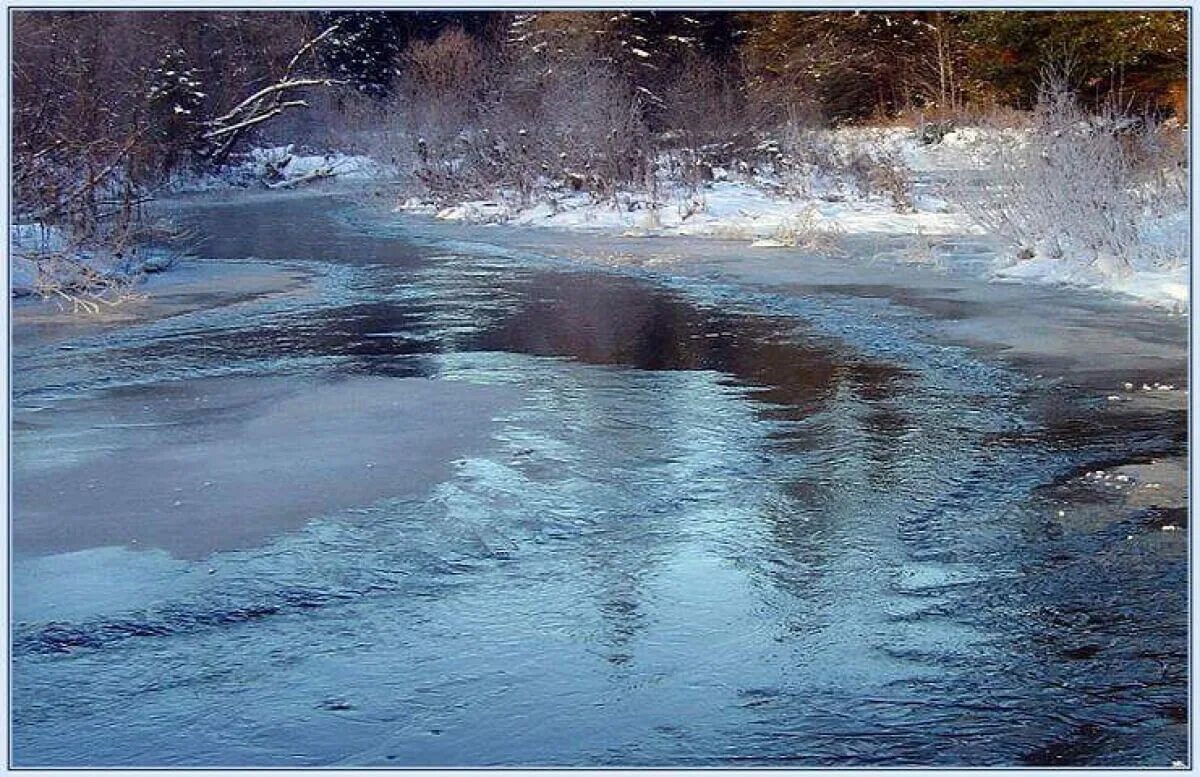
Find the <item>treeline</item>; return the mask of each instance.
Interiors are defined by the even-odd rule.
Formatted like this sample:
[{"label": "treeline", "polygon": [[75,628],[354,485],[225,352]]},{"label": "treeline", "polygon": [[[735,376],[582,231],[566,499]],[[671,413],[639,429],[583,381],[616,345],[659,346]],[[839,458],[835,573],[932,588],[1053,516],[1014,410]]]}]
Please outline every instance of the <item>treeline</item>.
[{"label": "treeline", "polygon": [[[1112,98],[1162,117],[1182,113],[1186,103],[1187,21],[1186,12],[881,11],[859,12],[689,12],[677,11],[433,12],[15,11],[13,15],[13,179],[19,212],[40,219],[82,225],[85,232],[128,222],[141,194],[183,168],[217,164],[239,145],[313,105],[321,110],[299,128],[403,129],[403,146],[392,155],[409,155],[430,187],[463,186],[502,169],[505,184],[521,187],[543,174],[599,189],[618,181],[653,181],[664,147],[682,154],[716,144],[752,144],[800,127],[909,116],[938,121],[997,106],[1028,109],[1036,99],[1039,75],[1049,64],[1069,73],[1078,94],[1097,104]],[[684,173],[703,175],[704,166],[683,165]]]},{"label": "treeline", "polygon": [[1043,73],[1049,68],[1069,79],[1076,94],[1097,106],[1113,101],[1160,117],[1180,112],[1186,93],[1186,14],[1163,12],[791,12],[749,13],[645,11],[559,12],[467,15],[447,24],[391,34],[397,24],[412,24],[409,16],[383,12],[329,17],[329,21],[347,20],[364,40],[393,42],[392,49],[361,45],[329,52],[326,60],[367,99],[359,102],[364,128],[400,127],[383,151],[404,161],[434,198],[449,200],[466,193],[500,189],[526,195],[549,179],[604,197],[621,188],[654,191],[662,179],[698,184],[715,167],[741,162],[843,168],[865,180],[887,178],[888,160],[844,158],[814,145],[811,129],[833,124],[898,119],[940,125],[1003,107],[1028,111],[1036,102]]},{"label": "treeline", "polygon": [[297,14],[201,12],[16,12],[12,24],[12,180],[18,217],[50,224],[66,224],[79,240],[99,236],[111,242],[133,241],[137,207],[146,191],[184,167],[220,163],[242,138],[288,110],[303,107],[303,92],[333,83],[316,57],[318,32],[309,19]]},{"label": "treeline", "polygon": [[948,112],[999,105],[1027,110],[1033,106],[1044,69],[1069,67],[1079,94],[1096,103],[1116,94],[1139,101],[1144,106],[1173,112],[1183,108],[1187,67],[1187,18],[1182,12],[1114,12],[1016,11],[902,12],[882,11],[861,13],[771,14],[749,17],[742,49],[751,86],[782,82],[786,92],[795,89],[811,94],[817,108],[830,119],[886,116],[914,109]]},{"label": "treeline", "polygon": [[754,102],[800,103],[825,121],[858,120],[915,110],[950,111],[969,106],[1005,105],[1026,110],[1033,106],[1042,69],[1070,62],[1082,93],[1096,101],[1116,92],[1167,112],[1183,109],[1187,68],[1187,17],[1184,11],[890,11],[710,12],[657,11],[423,14],[399,12],[358,12],[327,14],[325,20],[339,22],[347,32],[340,45],[328,51],[327,62],[362,89],[380,97],[390,92],[404,71],[404,49],[453,29],[462,30],[492,58],[543,56],[561,60],[585,54],[615,70],[637,88],[649,90],[648,108],[653,112],[653,96],[670,85],[683,61],[697,57],[719,70]]}]

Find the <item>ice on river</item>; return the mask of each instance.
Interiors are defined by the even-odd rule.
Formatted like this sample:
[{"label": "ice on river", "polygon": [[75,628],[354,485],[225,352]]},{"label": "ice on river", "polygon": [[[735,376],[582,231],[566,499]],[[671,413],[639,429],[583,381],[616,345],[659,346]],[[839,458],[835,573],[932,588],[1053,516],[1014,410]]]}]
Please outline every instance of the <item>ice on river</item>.
[{"label": "ice on river", "polygon": [[[1023,403],[1031,384],[1010,368],[935,340],[919,311],[851,294],[769,295],[709,277],[663,278],[582,270],[522,255],[437,245],[327,214],[329,203],[294,201],[195,210],[211,259],[305,262],[307,290],[153,320],[92,336],[18,342],[14,443],[16,492],[13,651],[13,745],[17,765],[298,766],[598,766],[1168,764],[1186,750],[1187,638],[1185,533],[1146,530],[1134,515],[1093,534],[1066,534],[1035,489],[1104,450],[1070,424],[1052,430]],[[1170,428],[1142,427],[1137,445],[1169,444]],[[296,225],[280,245],[278,223]]]}]

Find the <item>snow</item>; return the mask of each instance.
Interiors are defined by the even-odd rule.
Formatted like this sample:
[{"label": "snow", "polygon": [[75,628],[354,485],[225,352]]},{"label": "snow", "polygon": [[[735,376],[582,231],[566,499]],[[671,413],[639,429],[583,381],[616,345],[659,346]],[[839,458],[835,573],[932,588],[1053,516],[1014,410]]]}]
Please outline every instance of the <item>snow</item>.
[{"label": "snow", "polygon": [[60,229],[33,224],[12,224],[9,230],[9,240],[10,262],[9,269],[10,289],[13,296],[26,296],[33,293],[37,285],[38,276],[37,267],[30,257],[40,253],[50,253],[63,250],[68,245],[64,234]]},{"label": "snow", "polygon": [[[800,192],[788,191],[768,171],[739,177],[727,169],[714,169],[713,180],[695,191],[662,181],[658,202],[631,193],[599,200],[585,192],[564,192],[546,182],[541,194],[523,205],[514,192],[496,192],[491,198],[463,201],[441,209],[416,197],[399,204],[398,211],[430,213],[443,220],[481,224],[501,223],[581,232],[653,237],[674,235],[744,240],[755,249],[803,248],[817,250],[834,247],[839,237],[853,235],[910,235],[918,238],[983,233],[939,182],[982,169],[1001,143],[1022,143],[1026,130],[967,127],[952,130],[935,143],[924,143],[912,129],[899,127],[837,129],[828,140],[840,148],[868,145],[895,154],[912,171],[915,182],[912,212],[902,212],[887,195],[861,196],[852,186],[816,172]],[[1190,211],[1185,207],[1146,218],[1138,229],[1144,251],[1129,264],[1110,257],[1090,255],[1080,249],[1065,255],[1039,247],[1032,257],[1019,259],[1000,248],[989,271],[996,282],[1045,284],[1085,288],[1124,295],[1137,302],[1181,310],[1189,306]]]},{"label": "snow", "polygon": [[67,263],[43,260],[58,254],[69,255],[72,260],[106,278],[120,280],[134,280],[142,275],[166,270],[175,261],[175,256],[161,249],[134,248],[124,253],[113,254],[109,251],[73,246],[66,233],[57,227],[34,224],[12,224],[9,229],[9,272],[10,294],[16,297],[32,296],[42,284],[67,286],[77,278],[78,269]]},{"label": "snow", "polygon": [[[504,198],[467,201],[435,212],[438,219],[474,223],[503,223],[587,232],[642,234],[648,236],[674,235],[754,240],[777,238],[798,229],[860,233],[945,235],[976,231],[964,215],[933,209],[900,214],[886,198],[833,201],[784,198],[747,182],[717,181],[692,196],[679,190],[673,198],[655,204],[638,198],[596,201],[586,193],[556,194],[530,205],[507,204]],[[429,205],[418,199],[408,199],[398,209],[410,212],[429,212]]]},{"label": "snow", "polygon": [[67,241],[64,233],[61,229],[37,224],[12,224],[10,228],[10,250],[14,253],[50,252],[61,250],[66,246]]},{"label": "snow", "polygon": [[181,176],[172,183],[171,189],[177,192],[191,192],[250,187],[260,185],[272,188],[287,188],[320,179],[331,178],[356,181],[377,180],[396,176],[394,168],[363,155],[355,155],[338,152],[320,153],[302,153],[292,144],[282,146],[253,149],[235,158],[231,163],[214,173]]},{"label": "snow", "polygon": [[1069,256],[1064,257],[1047,245],[1038,245],[1032,257],[1013,260],[996,268],[994,274],[997,280],[1011,282],[1030,282],[1088,288],[1121,294],[1145,303],[1182,311],[1189,307],[1190,283],[1188,260],[1190,256],[1190,211],[1183,207],[1161,215],[1148,214],[1138,226],[1140,253],[1126,262],[1077,247],[1068,246]]},{"label": "snow", "polygon": [[1190,298],[1189,269],[1186,264],[1167,269],[1139,268],[1124,271],[1104,265],[1088,265],[1064,261],[1038,253],[1032,258],[995,269],[994,276],[1000,282],[1026,282],[1079,287],[1119,293],[1146,303],[1178,310],[1187,309]]},{"label": "snow", "polygon": [[319,171],[327,171],[343,179],[363,180],[381,177],[386,171],[384,166],[365,156],[336,153],[304,155],[294,152],[292,145],[267,149],[255,149],[251,154],[251,159],[254,164],[283,164],[282,171],[286,178],[300,178]]},{"label": "snow", "polygon": [[[804,194],[784,193],[785,188],[770,170],[738,179],[726,168],[713,168],[713,181],[696,192],[665,182],[660,187],[667,192],[655,203],[623,195],[599,202],[585,193],[566,193],[547,190],[540,200],[527,205],[516,204],[511,193],[501,192],[491,198],[458,203],[437,213],[441,219],[478,223],[507,223],[578,231],[697,236],[788,243],[779,237],[798,228],[858,234],[948,235],[979,232],[966,215],[943,198],[923,190],[915,194],[913,212],[900,212],[887,195],[861,196],[851,184],[814,171],[803,186]],[[948,134],[942,144],[922,145],[907,128],[854,128],[835,131],[827,140],[842,149],[865,144],[896,152],[915,173],[975,168],[988,139],[984,132],[962,130]],[[429,209],[426,204],[410,199],[399,210]],[[779,147],[772,141],[764,141],[759,150],[768,152]]]}]

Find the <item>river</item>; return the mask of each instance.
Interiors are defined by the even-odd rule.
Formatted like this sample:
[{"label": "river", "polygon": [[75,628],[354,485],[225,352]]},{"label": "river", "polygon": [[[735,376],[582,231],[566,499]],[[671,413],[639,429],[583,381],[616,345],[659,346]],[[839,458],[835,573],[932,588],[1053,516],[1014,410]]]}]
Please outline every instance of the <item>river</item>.
[{"label": "river", "polygon": [[[881,269],[831,269],[822,289],[760,274],[752,282],[715,260],[685,273],[647,263],[580,263],[604,241],[544,236],[536,252],[501,230],[465,230],[392,217],[339,198],[287,196],[179,205],[179,215],[200,238],[195,257],[151,283],[147,315],[85,327],[17,312],[13,347],[12,746],[16,766],[622,766],[1167,765],[1187,757],[1188,559],[1185,510],[1131,509],[1077,485],[1092,468],[1186,454],[1186,415],[1179,407],[1103,415],[1094,372],[1074,382],[1066,354],[1023,360],[945,333],[981,319],[939,289],[956,281],[935,276],[920,294],[896,287]],[[1184,325],[1100,300],[1085,312],[1158,353],[1138,376],[1186,377]],[[683,240],[662,251],[707,251]],[[1063,292],[1028,292],[1048,304]]]}]

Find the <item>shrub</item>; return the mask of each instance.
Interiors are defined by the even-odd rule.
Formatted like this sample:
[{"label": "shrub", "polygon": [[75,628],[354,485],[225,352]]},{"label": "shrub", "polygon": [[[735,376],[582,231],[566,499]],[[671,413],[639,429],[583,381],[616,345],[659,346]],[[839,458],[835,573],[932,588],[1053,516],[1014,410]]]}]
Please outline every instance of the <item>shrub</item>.
[{"label": "shrub", "polygon": [[1187,259],[1186,239],[1179,230],[1155,230],[1155,221],[1187,205],[1186,158],[1178,128],[1160,125],[1151,119],[1133,116],[1112,101],[1097,113],[1089,114],[1081,106],[1064,78],[1052,74],[1044,79],[1028,131],[1000,136],[995,152],[978,182],[959,184],[958,197],[974,220],[1012,246],[1019,257],[1041,256],[1092,267],[1107,273],[1124,273],[1140,263],[1169,268]]}]

